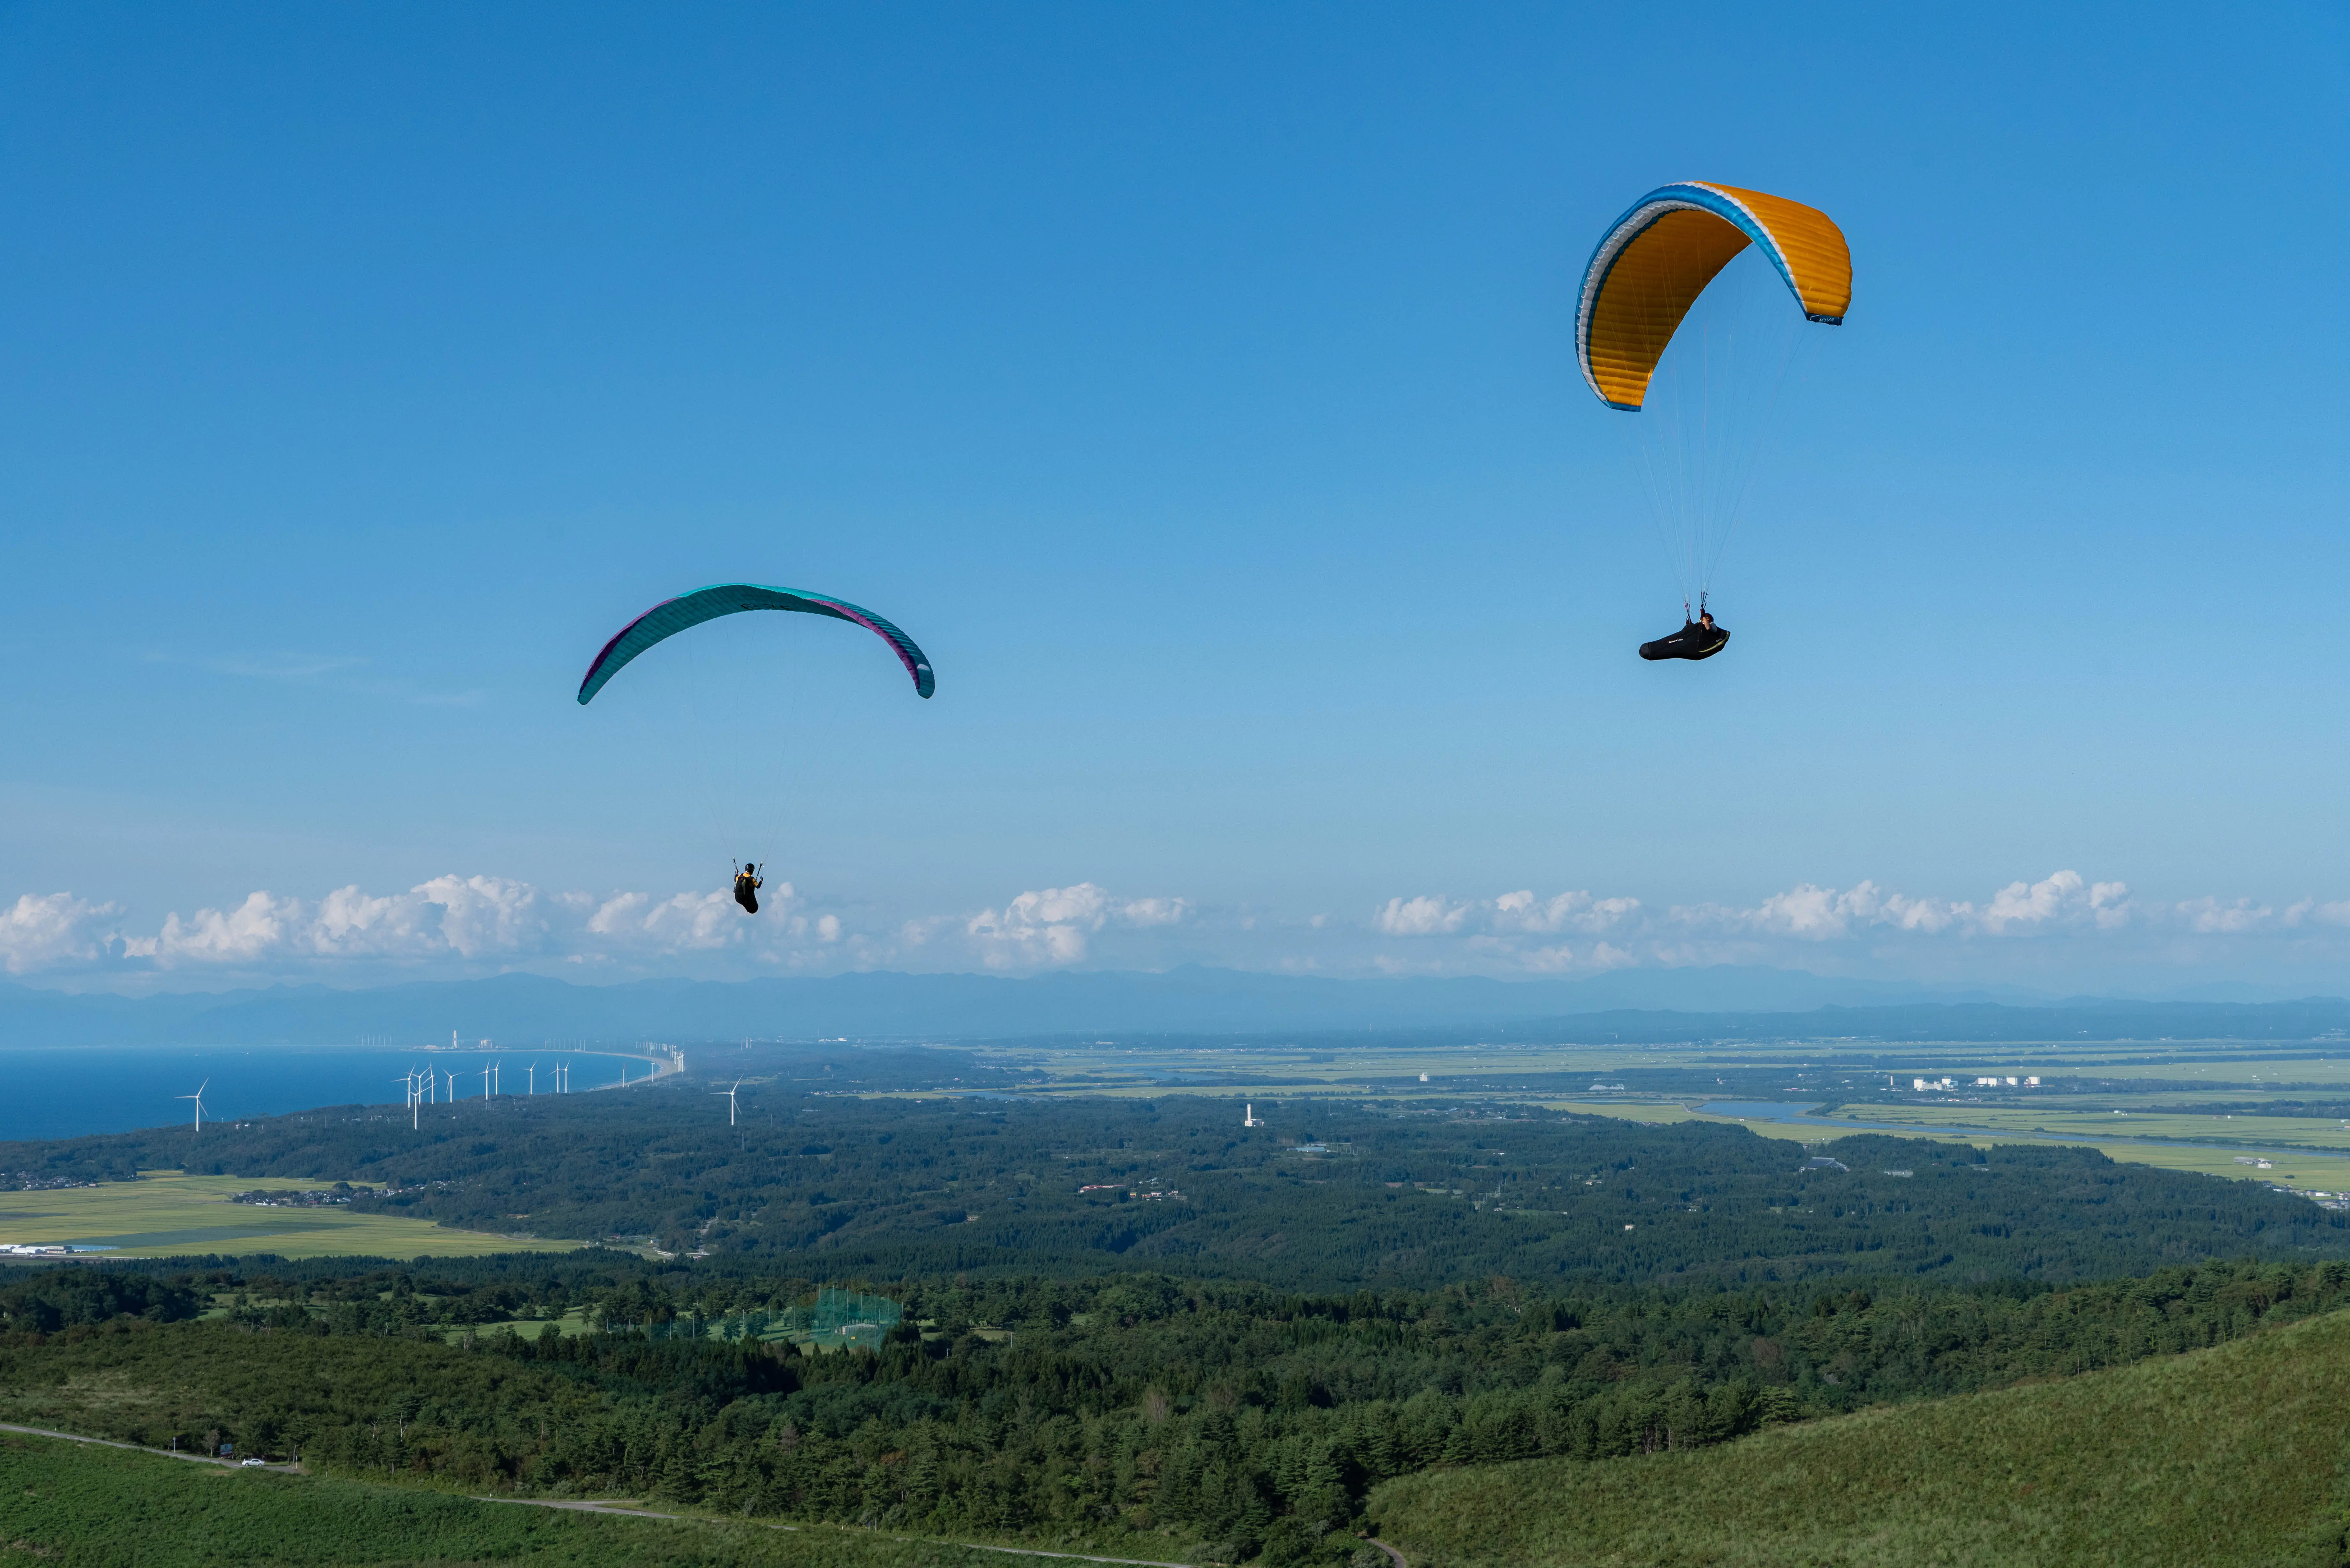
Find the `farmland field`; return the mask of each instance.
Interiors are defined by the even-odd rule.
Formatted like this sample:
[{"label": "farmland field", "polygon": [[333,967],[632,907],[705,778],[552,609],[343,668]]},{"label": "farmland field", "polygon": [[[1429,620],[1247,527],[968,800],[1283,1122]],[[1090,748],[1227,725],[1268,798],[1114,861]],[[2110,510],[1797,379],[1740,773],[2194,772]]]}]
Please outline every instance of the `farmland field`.
[{"label": "farmland field", "polygon": [[338,1207],[269,1207],[232,1202],[232,1195],[263,1185],[274,1189],[317,1189],[327,1183],[271,1178],[265,1182],[232,1176],[192,1176],[172,1171],[150,1171],[134,1182],[0,1193],[0,1243],[101,1247],[117,1256],[270,1253],[290,1258],[348,1255],[395,1257],[460,1256],[528,1251],[568,1251],[581,1243],[450,1229],[420,1220],[350,1212]]}]

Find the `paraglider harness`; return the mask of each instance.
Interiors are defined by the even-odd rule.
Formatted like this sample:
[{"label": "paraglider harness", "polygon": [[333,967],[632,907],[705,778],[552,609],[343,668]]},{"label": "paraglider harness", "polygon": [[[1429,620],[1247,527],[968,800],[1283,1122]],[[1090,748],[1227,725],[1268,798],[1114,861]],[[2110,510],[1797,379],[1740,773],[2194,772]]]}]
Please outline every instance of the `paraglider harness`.
[{"label": "paraglider harness", "polygon": [[1690,620],[1686,600],[1684,606],[1685,625],[1679,631],[1666,638],[1641,645],[1638,651],[1643,659],[1653,661],[1669,659],[1701,660],[1720,652],[1729,640],[1729,632],[1717,625],[1706,625],[1706,596],[1701,593],[1699,604],[1700,620]]},{"label": "paraglider harness", "polygon": [[759,910],[754,890],[763,886],[763,878],[758,876],[756,863],[737,864],[729,862],[735,865],[733,898],[746,913],[755,915]]}]

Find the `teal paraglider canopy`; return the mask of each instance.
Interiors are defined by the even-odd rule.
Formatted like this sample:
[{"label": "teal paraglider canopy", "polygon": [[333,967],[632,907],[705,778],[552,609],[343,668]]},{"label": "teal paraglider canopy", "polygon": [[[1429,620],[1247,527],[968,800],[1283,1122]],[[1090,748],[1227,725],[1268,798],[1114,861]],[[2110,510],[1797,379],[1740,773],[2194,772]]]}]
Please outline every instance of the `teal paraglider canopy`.
[{"label": "teal paraglider canopy", "polygon": [[934,674],[924,652],[899,628],[872,612],[832,597],[785,588],[747,584],[710,586],[663,602],[642,614],[615,635],[596,657],[581,683],[577,701],[584,706],[630,660],[664,639],[713,618],[750,610],[795,611],[838,618],[866,627],[887,641],[912,678],[919,697],[929,699],[934,692]]}]

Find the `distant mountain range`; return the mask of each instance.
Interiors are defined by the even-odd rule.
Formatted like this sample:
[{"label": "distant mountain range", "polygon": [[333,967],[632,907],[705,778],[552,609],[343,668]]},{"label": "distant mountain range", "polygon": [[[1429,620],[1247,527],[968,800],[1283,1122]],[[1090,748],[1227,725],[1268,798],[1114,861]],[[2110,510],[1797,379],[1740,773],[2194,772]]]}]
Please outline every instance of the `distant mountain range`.
[{"label": "distant mountain range", "polygon": [[882,972],[729,982],[652,981],[595,987],[525,974],[349,991],[307,986],[130,998],[0,985],[0,1045],[347,1044],[370,1036],[399,1046],[486,1038],[515,1046],[568,1041],[681,1043],[739,1038],[973,1040],[1076,1034],[1303,1034],[1360,1031],[1492,1029],[1498,1037],[1609,1040],[1865,1035],[1890,1039],[2311,1038],[2350,1027],[2350,1002],[2323,998],[2293,1002],[2059,1001],[2014,991],[1943,990],[1754,967],[1624,971],[1583,981],[1505,981],[1483,979],[1334,980],[1192,967],[1164,972],[1055,973],[1031,978]]}]

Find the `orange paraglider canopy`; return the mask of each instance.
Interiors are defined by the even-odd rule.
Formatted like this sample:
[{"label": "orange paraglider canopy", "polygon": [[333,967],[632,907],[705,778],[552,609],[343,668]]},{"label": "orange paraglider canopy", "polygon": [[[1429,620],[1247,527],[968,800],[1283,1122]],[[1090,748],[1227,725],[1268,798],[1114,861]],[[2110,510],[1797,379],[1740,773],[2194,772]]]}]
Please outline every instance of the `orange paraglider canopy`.
[{"label": "orange paraglider canopy", "polygon": [[1611,409],[1639,410],[1660,358],[1698,296],[1728,263],[1751,244],[1762,247],[1811,322],[1840,325],[1851,301],[1850,253],[1841,231],[1824,213],[1784,198],[1711,182],[1683,182],[1651,191],[1607,229],[1586,270],[1577,317],[1576,345],[1579,365],[1593,391]]}]

